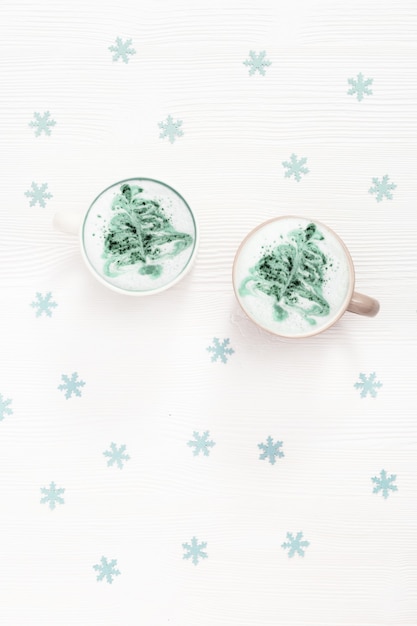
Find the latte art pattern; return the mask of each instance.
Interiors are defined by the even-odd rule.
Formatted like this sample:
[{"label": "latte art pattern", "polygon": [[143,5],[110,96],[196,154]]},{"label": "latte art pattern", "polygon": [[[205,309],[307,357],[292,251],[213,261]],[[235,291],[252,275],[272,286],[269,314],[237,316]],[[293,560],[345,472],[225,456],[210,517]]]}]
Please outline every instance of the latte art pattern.
[{"label": "latte art pattern", "polygon": [[329,261],[315,242],[325,239],[314,223],[310,223],[305,229],[300,228],[289,232],[287,243],[282,243],[261,257],[257,264],[249,270],[251,274],[243,280],[239,288],[240,295],[244,296],[253,294],[258,290],[273,298],[272,306],[274,319],[279,322],[287,319],[291,310],[295,311],[310,325],[316,325],[316,317],[322,317],[328,315],[330,308],[329,304],[323,295],[323,286]]},{"label": "latte art pattern", "polygon": [[103,257],[105,261],[103,270],[105,275],[109,277],[115,277],[129,270],[134,266],[139,274],[157,278],[163,273],[164,267],[160,260],[173,258],[192,244],[193,240],[189,234],[176,231],[167,217],[158,201],[149,199],[143,196],[143,189],[137,186],[124,184],[112,203],[112,209],[115,213],[111,220],[104,238],[104,248]]}]

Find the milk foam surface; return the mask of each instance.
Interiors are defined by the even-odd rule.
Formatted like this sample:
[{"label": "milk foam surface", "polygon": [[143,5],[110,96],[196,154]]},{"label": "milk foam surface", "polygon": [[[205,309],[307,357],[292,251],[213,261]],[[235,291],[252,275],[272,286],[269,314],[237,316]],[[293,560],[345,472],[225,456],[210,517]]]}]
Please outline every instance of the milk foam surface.
[{"label": "milk foam surface", "polygon": [[175,190],[155,180],[140,178],[121,181],[102,192],[90,207],[83,224],[83,241],[85,254],[91,266],[100,277],[117,288],[131,292],[150,292],[163,288],[173,281],[188,268],[196,246],[196,224],[191,211],[185,201]]},{"label": "milk foam surface", "polygon": [[287,217],[267,222],[251,234],[243,243],[235,260],[233,278],[236,294],[242,307],[252,319],[265,329],[284,336],[292,337],[318,331],[332,322],[339,314],[352,288],[349,259],[345,250],[336,236],[323,225],[304,218]]}]

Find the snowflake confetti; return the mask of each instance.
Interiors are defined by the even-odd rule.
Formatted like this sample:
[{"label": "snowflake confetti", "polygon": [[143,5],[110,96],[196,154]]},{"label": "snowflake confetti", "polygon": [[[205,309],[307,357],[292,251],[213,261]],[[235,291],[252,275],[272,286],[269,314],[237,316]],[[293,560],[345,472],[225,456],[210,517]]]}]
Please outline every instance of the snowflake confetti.
[{"label": "snowflake confetti", "polygon": [[51,193],[47,191],[48,184],[44,183],[39,186],[36,182],[32,182],[30,190],[26,191],[24,195],[31,199],[30,206],[34,206],[38,203],[42,207],[46,207],[46,200],[53,197]]},{"label": "snowflake confetti", "polygon": [[376,485],[373,489],[373,493],[377,493],[381,492],[384,499],[387,499],[390,494],[389,491],[397,491],[398,487],[392,483],[396,480],[397,476],[392,474],[388,478],[386,470],[381,470],[379,477],[377,476],[371,478],[372,482]]},{"label": "snowflake confetti", "polygon": [[286,536],[288,540],[280,546],[284,549],[288,549],[288,557],[292,558],[296,553],[303,558],[305,553],[304,548],[306,548],[311,544],[307,541],[302,539],[303,537],[303,532],[298,532],[295,538],[291,532],[287,532]]},{"label": "snowflake confetti", "polygon": [[64,504],[64,499],[60,496],[65,492],[65,488],[56,488],[55,482],[51,482],[48,488],[41,488],[41,493],[45,495],[40,501],[41,504],[48,504],[51,510],[55,509],[56,504]]},{"label": "snowflake confetti", "polygon": [[205,542],[198,543],[196,536],[191,539],[191,544],[187,543],[183,543],[182,546],[186,552],[183,556],[183,559],[191,559],[194,565],[196,565],[199,563],[199,559],[203,559],[208,558],[208,554],[202,550],[207,547],[207,543]]},{"label": "snowflake confetti", "polygon": [[249,68],[249,75],[253,75],[257,72],[262,75],[265,75],[265,68],[271,65],[271,61],[270,61],[265,58],[267,52],[262,51],[258,54],[254,51],[251,50],[249,53],[249,58],[242,63]]},{"label": "snowflake confetti", "polygon": [[35,128],[35,136],[41,136],[42,132],[46,135],[51,135],[51,127],[55,126],[56,124],[55,120],[50,119],[50,112],[46,111],[43,115],[37,112],[34,113],[34,117],[35,119],[30,122],[28,126]]},{"label": "snowflake confetti", "polygon": [[214,446],[215,442],[211,440],[208,440],[209,435],[209,431],[206,431],[200,436],[199,432],[193,431],[194,440],[187,441],[187,445],[194,448],[193,455],[196,456],[201,452],[206,456],[209,456],[209,448]]},{"label": "snowflake confetti", "polygon": [[10,407],[10,405],[12,401],[11,399],[5,399],[1,393],[0,395],[0,421],[1,421],[8,415],[12,415],[13,411]]},{"label": "snowflake confetti", "polygon": [[32,302],[30,306],[36,309],[36,317],[40,317],[43,313],[50,318],[52,315],[52,309],[58,306],[57,303],[51,300],[52,296],[51,292],[46,293],[44,296],[38,291],[36,294],[36,300]]},{"label": "snowflake confetti", "polygon": [[158,136],[161,138],[167,137],[171,143],[174,143],[176,137],[180,137],[184,134],[181,128],[183,122],[180,120],[174,121],[171,115],[168,115],[166,120],[162,122],[158,123],[159,128],[161,128],[163,132]]},{"label": "snowflake confetti", "polygon": [[293,154],[290,157],[290,161],[285,161],[281,164],[286,168],[285,177],[289,177],[294,176],[297,182],[300,182],[302,175],[308,174],[309,170],[305,165],[307,158],[303,158],[297,159],[297,155]]},{"label": "snowflake confetti", "polygon": [[352,95],[356,95],[358,101],[361,101],[364,97],[364,95],[372,95],[373,92],[368,87],[372,84],[373,80],[372,78],[365,79],[361,72],[359,73],[356,78],[348,78],[348,84],[352,86],[347,92],[347,94]]},{"label": "snowflake confetti", "polygon": [[269,459],[268,460],[271,464],[275,464],[277,458],[281,458],[285,456],[283,452],[280,449],[283,444],[282,441],[273,442],[273,438],[269,435],[265,443],[258,444],[258,448],[264,452],[259,456],[260,461],[261,460]]},{"label": "snowflake confetti", "polygon": [[120,37],[117,37],[115,45],[110,46],[109,50],[114,53],[113,58],[113,62],[117,62],[120,58],[125,63],[129,63],[129,56],[135,55],[136,51],[130,47],[132,43],[132,39],[129,39],[124,42]]},{"label": "snowflake confetti", "polygon": [[391,200],[393,199],[392,190],[396,189],[397,185],[389,181],[389,175],[384,175],[381,180],[377,178],[372,178],[373,186],[367,191],[372,194],[376,194],[376,201],[381,202],[384,197]]},{"label": "snowflake confetti", "polygon": [[126,445],[121,445],[118,449],[115,443],[110,443],[110,450],[106,450],[103,454],[104,456],[108,457],[107,465],[111,466],[115,463],[121,470],[124,466],[124,463],[131,458],[125,453]]},{"label": "snowflake confetti", "polygon": [[120,571],[116,568],[117,560],[115,559],[108,561],[106,557],[102,556],[101,559],[100,564],[93,565],[93,569],[97,571],[98,573],[96,580],[101,582],[104,578],[111,585],[114,577],[120,575]]},{"label": "snowflake confetti", "polygon": [[228,357],[234,353],[233,349],[229,347],[230,339],[228,338],[224,339],[221,344],[219,338],[213,338],[213,345],[208,347],[207,346],[207,351],[212,353],[211,361],[214,362],[218,360],[218,359],[224,363],[227,363]]},{"label": "snowflake confetti", "polygon": [[78,378],[78,372],[73,372],[70,379],[65,373],[61,377],[64,382],[59,385],[58,390],[65,391],[65,395],[66,399],[70,399],[73,394],[77,396],[81,396],[82,394],[80,388],[84,386],[85,382],[81,380],[77,380]]},{"label": "snowflake confetti", "polygon": [[373,371],[367,378],[365,374],[361,373],[359,375],[360,382],[356,382],[353,386],[357,389],[361,389],[360,397],[365,398],[369,393],[372,397],[376,397],[377,393],[376,389],[382,388],[382,383],[375,381],[376,375]]}]

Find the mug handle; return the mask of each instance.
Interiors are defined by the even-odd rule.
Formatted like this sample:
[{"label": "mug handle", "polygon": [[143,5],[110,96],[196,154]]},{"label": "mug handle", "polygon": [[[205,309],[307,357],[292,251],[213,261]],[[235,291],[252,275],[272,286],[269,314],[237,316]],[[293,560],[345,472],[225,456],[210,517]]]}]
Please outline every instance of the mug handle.
[{"label": "mug handle", "polygon": [[62,232],[73,235],[78,235],[80,229],[82,216],[75,212],[62,210],[54,214],[53,220],[53,224],[54,228]]},{"label": "mug handle", "polygon": [[347,310],[354,313],[370,317],[374,317],[379,312],[380,306],[378,301],[370,297],[360,293],[354,292],[350,301],[348,305]]}]

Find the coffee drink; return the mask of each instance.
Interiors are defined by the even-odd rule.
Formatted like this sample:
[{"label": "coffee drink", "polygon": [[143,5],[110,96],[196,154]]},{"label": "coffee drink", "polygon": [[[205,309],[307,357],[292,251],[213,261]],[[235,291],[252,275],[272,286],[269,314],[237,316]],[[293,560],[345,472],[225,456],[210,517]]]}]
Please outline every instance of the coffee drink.
[{"label": "coffee drink", "polygon": [[151,179],[139,178],[122,181],[110,187],[101,193],[92,204],[85,217],[82,229],[82,238],[84,253],[90,266],[106,283],[120,291],[139,293],[148,293],[161,290],[177,281],[189,267],[196,248],[196,225],[192,212],[183,198],[169,186]]},{"label": "coffee drink", "polygon": [[233,270],[233,282],[236,295],[243,309],[259,326],[276,334],[286,337],[304,336],[316,333],[329,326],[344,312],[352,296],[354,280],[353,267],[348,251],[335,233],[321,223],[300,217],[286,216],[268,221],[257,228],[243,241],[236,255]]}]

